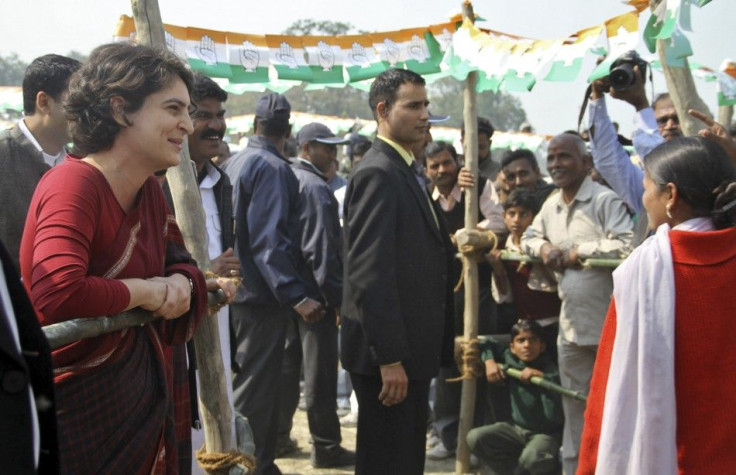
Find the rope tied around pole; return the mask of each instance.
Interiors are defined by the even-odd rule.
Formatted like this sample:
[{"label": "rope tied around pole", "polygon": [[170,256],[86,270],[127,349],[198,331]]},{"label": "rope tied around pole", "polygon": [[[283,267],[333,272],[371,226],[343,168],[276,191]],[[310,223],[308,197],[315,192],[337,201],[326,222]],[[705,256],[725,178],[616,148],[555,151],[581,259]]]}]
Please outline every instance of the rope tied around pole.
[{"label": "rope tied around pole", "polygon": [[450,382],[459,382],[463,380],[471,380],[484,376],[484,367],[480,360],[480,355],[479,346],[480,340],[476,338],[467,339],[463,338],[459,343],[459,351],[457,351],[455,356],[461,375],[455,378],[450,378],[445,381]]},{"label": "rope tied around pole", "polygon": [[231,451],[226,453],[212,452],[207,452],[205,444],[200,448],[195,451],[196,458],[199,466],[208,473],[225,473],[232,467],[239,465],[245,467],[250,474],[254,471],[256,464],[256,460],[254,456],[249,454],[245,454],[237,451]]},{"label": "rope tied around pole", "polygon": [[463,256],[462,262],[463,268],[459,280],[454,288],[454,292],[458,292],[463,287],[464,279],[465,269],[469,260],[472,259],[479,260],[484,251],[491,252],[497,249],[499,240],[496,234],[489,230],[473,230],[469,231],[461,230],[455,235],[458,242],[458,250]]}]

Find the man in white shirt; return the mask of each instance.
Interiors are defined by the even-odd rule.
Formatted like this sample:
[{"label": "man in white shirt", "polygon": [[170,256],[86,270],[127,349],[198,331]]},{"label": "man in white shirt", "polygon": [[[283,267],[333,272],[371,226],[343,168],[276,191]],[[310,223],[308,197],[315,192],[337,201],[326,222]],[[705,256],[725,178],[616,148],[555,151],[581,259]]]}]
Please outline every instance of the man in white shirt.
[{"label": "man in white shirt", "polygon": [[70,141],[62,105],[71,76],[81,65],[80,61],[50,53],[33,60],[26,70],[23,83],[24,117],[16,126],[0,133],[0,193],[3,197],[3,204],[0,208],[0,238],[5,244],[16,268],[19,269],[19,246],[30,202],[38,182],[45,172],[62,161],[66,153],[64,146]]},{"label": "man in white shirt", "polygon": [[[558,358],[562,385],[577,391],[588,392],[599,339],[613,289],[612,269],[600,267],[582,268],[580,260],[591,257],[621,258],[629,253],[632,234],[632,221],[625,204],[613,191],[591,180],[589,176],[590,160],[583,140],[576,134],[560,134],[549,143],[547,168],[555,184],[561,189],[550,195],[521,240],[522,249],[532,257],[541,258],[545,265],[555,271],[558,283],[558,291],[562,304],[559,321]],[[575,473],[582,429],[585,404],[568,398],[563,398],[565,421],[563,436],[563,469],[565,474]]]},{"label": "man in white shirt", "polygon": [[[224,104],[228,96],[213,80],[196,73],[192,93],[193,110],[190,115],[193,123],[193,132],[188,138],[189,153],[197,172],[197,179],[205,215],[206,228],[208,236],[208,253],[211,260],[212,273],[222,277],[232,277],[240,275],[240,263],[238,258],[233,255],[234,235],[232,205],[232,188],[227,174],[215,165],[211,159],[218,156],[221,144],[226,130],[225,111]],[[231,378],[231,357],[229,317],[230,309],[228,305],[219,310],[217,314],[219,331],[221,355],[223,361],[228,400],[232,408],[233,400]],[[197,451],[204,443],[204,434],[202,430],[192,430],[192,449]],[[193,473],[203,473],[197,464],[193,461]],[[190,358],[194,353],[189,351]]]}]

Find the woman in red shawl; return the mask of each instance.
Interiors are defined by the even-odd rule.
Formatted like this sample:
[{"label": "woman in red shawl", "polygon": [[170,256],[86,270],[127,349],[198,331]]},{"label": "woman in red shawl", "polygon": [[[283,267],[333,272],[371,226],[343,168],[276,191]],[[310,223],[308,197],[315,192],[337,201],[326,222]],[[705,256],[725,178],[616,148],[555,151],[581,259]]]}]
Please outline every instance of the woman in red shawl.
[{"label": "woman in red shawl", "polygon": [[733,443],[736,438],[736,411],[731,410],[736,392],[736,379],[731,376],[736,365],[733,337],[736,333],[736,301],[733,297],[736,269],[736,171],[723,148],[707,139],[688,137],[672,140],[658,147],[646,158],[643,203],[654,235],[645,241],[614,273],[614,297],[602,334],[587,405],[578,472],[584,474],[614,474],[731,473],[736,462]]},{"label": "woman in red shawl", "polygon": [[61,465],[63,473],[177,473],[178,464],[176,429],[183,424],[174,416],[183,413],[174,406],[188,403],[180,400],[181,388],[177,387],[171,354],[191,337],[207,303],[205,280],[183,245],[182,238],[153,172],[177,165],[183,141],[193,128],[188,113],[192,75],[183,63],[171,53],[120,43],[100,46],[71,80],[65,106],[76,153],[42,177],[32,200],[21,246],[21,274],[43,326],[79,317],[97,317],[139,307],[163,317],[148,324],[69,344],[53,352]]}]

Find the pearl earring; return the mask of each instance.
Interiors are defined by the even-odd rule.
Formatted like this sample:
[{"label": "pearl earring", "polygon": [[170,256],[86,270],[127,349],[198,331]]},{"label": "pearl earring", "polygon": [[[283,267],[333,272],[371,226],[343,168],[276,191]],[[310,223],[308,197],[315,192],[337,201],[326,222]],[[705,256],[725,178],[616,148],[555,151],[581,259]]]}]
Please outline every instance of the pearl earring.
[{"label": "pearl earring", "polygon": [[671,211],[671,204],[667,204],[665,207],[666,211],[666,214],[669,219],[672,219],[673,217]]}]

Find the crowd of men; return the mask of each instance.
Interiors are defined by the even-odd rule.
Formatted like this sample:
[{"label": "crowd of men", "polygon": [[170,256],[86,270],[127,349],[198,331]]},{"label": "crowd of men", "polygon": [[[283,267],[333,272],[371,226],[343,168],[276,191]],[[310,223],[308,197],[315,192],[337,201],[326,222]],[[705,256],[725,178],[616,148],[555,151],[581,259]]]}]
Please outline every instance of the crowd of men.
[{"label": "crowd of men", "polygon": [[[624,258],[646,235],[646,217],[642,217],[643,170],[630,159],[606,110],[606,93],[635,107],[633,145],[642,159],[658,144],[682,134],[671,98],[664,93],[649,104],[641,77],[626,92],[610,89],[604,79],[594,82],[588,108],[588,144],[576,132],[559,134],[549,142],[546,159],[548,179],[543,178],[536,156],[528,150],[513,150],[498,159],[490,154],[494,128],[488,119],[477,118],[479,176],[468,173],[454,145],[431,139],[430,127],[438,118],[430,114],[424,79],[411,71],[392,69],[379,74],[370,89],[369,104],[378,126],[373,140],[338,137],[324,124],[310,123],[293,135],[290,121],[291,107],[285,96],[269,92],[256,105],[253,134],[245,148],[231,157],[224,139],[227,93],[208,77],[197,75],[192,93],[194,130],[187,140],[205,212],[209,254],[214,275],[243,277],[234,302],[218,313],[230,404],[247,418],[253,433],[258,474],[279,474],[276,457],[296,445],[289,432],[300,395],[300,374],[311,438],[311,465],[317,468],[354,466],[357,474],[418,474],[424,471],[425,457],[440,459],[455,456],[461,386],[445,381],[459,374],[453,360],[454,336],[462,335],[463,289],[454,287],[462,271],[453,234],[464,226],[465,187],[478,187],[479,227],[500,236],[499,242],[543,261],[526,274],[521,288],[515,287],[517,267],[502,269],[491,254],[479,262],[479,334],[507,334],[517,319],[537,319],[545,330],[547,350],[556,357],[561,385],[586,393],[612,288],[611,268],[581,266],[583,260],[592,257]],[[64,158],[68,136],[61,106],[70,75],[81,65],[77,61],[54,54],[34,59],[23,80],[24,118],[0,136],[0,189],[6,206],[0,207],[0,239],[9,251],[1,287],[11,289],[13,301],[21,298],[11,275],[18,266],[18,247],[33,190],[42,174]],[[35,382],[38,360],[3,341],[1,365],[26,375],[13,385],[3,373],[0,410],[29,421],[31,409],[52,425],[51,404],[36,403],[33,409],[26,407],[28,386],[40,402],[48,390]],[[343,448],[336,401],[338,361],[349,374],[359,404],[356,453]],[[564,473],[575,473],[585,403],[563,398],[564,426],[554,427]],[[507,394],[489,384],[479,384],[475,425],[482,426],[512,419]],[[350,143],[351,170],[346,186],[337,172],[338,145]],[[21,439],[4,433],[18,429],[2,424],[3,441],[21,444]],[[22,331],[34,315],[15,310]],[[530,302],[545,302],[541,311],[521,309]],[[606,183],[606,187],[590,178],[593,168]],[[288,139],[295,141],[296,153],[285,152]],[[524,301],[527,287],[541,293]],[[201,431],[194,431],[195,448],[202,444]]]}]

